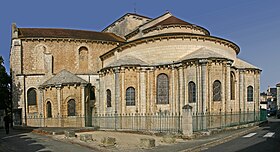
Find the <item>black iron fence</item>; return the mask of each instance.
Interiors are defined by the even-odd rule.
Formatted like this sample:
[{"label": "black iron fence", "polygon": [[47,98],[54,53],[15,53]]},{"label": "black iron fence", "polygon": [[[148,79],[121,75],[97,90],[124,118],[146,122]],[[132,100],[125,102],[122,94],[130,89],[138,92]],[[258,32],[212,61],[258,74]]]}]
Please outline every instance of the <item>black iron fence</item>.
[{"label": "black iron fence", "polygon": [[98,126],[102,129],[108,129],[121,130],[123,131],[128,130],[137,131],[158,132],[169,132],[178,133],[182,132],[182,116],[177,114],[162,113],[144,114],[136,113],[132,113],[134,114],[100,114],[93,117],[93,123]]},{"label": "black iron fence", "polygon": [[193,131],[199,131],[217,128],[223,128],[235,126],[250,123],[260,121],[260,112],[255,111],[252,112],[239,112],[221,113],[223,112],[217,113],[213,113],[209,114],[205,113],[206,114],[200,113],[193,113],[192,119],[193,127]]}]

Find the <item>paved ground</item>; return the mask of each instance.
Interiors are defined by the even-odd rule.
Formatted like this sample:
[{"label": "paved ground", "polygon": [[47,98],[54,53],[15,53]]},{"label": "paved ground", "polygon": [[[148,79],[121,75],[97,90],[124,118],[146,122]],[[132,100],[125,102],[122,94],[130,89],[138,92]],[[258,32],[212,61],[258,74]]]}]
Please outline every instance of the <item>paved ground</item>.
[{"label": "paved ground", "polygon": [[[61,152],[78,152],[76,151],[85,152],[91,152],[95,149],[91,149],[81,146],[65,142],[58,141],[51,138],[47,136],[38,135],[31,132],[32,130],[26,129],[28,130],[10,130],[10,134],[6,135],[4,129],[0,129],[0,151],[3,152],[43,152],[41,151],[48,152],[56,152],[54,151]],[[97,151],[96,148],[95,151]]]},{"label": "paved ground", "polygon": [[[176,139],[176,143],[167,143],[163,142],[163,136],[147,135],[128,133],[117,132],[105,131],[92,131],[88,132],[76,133],[77,138],[66,139],[64,135],[56,135],[52,136],[54,139],[62,141],[67,142],[75,143],[79,145],[96,148],[100,151],[117,151],[128,152],[132,151],[136,152],[141,151],[155,152],[186,151],[190,151],[199,150],[212,145],[219,144],[244,134],[250,131],[254,130],[258,128],[258,126],[251,126],[253,127],[244,128],[236,130],[235,129],[221,132],[213,135],[208,136],[204,136],[191,140]],[[151,138],[155,139],[156,143],[156,147],[149,149],[144,149],[139,147],[141,137],[142,138]],[[101,139],[105,137],[111,137],[116,138],[116,146],[112,147],[101,147]],[[79,136],[82,134],[92,134],[94,140],[89,142],[84,142],[79,140]]]},{"label": "paved ground", "polygon": [[[92,131],[95,129],[89,128],[83,128],[75,131],[77,131],[81,133],[76,133],[77,137],[71,138],[65,138],[65,134],[61,134],[66,130],[71,130],[75,128],[43,128],[35,129],[37,133],[34,133],[33,129],[28,129],[18,130],[20,129],[11,130],[11,134],[8,135],[4,134],[4,129],[0,130],[0,151],[57,151],[61,152],[76,151],[101,151],[108,152],[106,151],[137,152],[141,152],[145,151],[152,152],[189,151],[199,151],[212,146],[220,144],[246,134],[253,132],[259,128],[258,126],[253,126],[246,128],[229,130],[220,132],[209,136],[204,136],[190,140],[176,139],[176,143],[169,143],[163,142],[163,136],[147,135],[131,133],[118,132],[106,131]],[[141,138],[151,138],[155,139],[156,143],[156,147],[149,149],[144,149],[139,147]],[[116,145],[111,147],[106,147],[102,146],[101,141],[104,137],[111,137],[116,138]],[[93,141],[84,142],[78,139],[81,134],[93,134]],[[31,131],[33,130],[33,134]]]},{"label": "paved ground", "polygon": [[209,152],[233,152],[237,151],[242,152],[256,152],[260,151],[273,152],[279,152],[280,150],[280,119],[276,119],[270,118],[267,123],[262,125],[256,130],[249,132],[246,134],[228,142],[215,146],[204,151]]}]

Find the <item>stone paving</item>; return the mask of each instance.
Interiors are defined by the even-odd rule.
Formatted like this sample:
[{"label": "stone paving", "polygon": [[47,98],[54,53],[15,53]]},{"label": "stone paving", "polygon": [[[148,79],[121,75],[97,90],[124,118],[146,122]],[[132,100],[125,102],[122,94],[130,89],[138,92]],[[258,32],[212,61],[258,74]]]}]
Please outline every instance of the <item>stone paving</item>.
[{"label": "stone paving", "polygon": [[50,137],[55,140],[87,147],[99,151],[105,151],[103,152],[112,151],[118,151],[131,152],[129,151],[140,152],[146,151],[155,152],[186,151],[198,151],[206,147],[212,146],[218,144],[228,141],[248,132],[258,128],[258,124],[248,124],[241,127],[235,127],[219,130],[214,130],[205,132],[195,133],[193,137],[184,139],[180,136],[157,134],[152,134],[136,132],[126,132],[108,131],[104,131],[96,130],[96,128],[37,128],[33,129],[33,132],[39,134]]}]

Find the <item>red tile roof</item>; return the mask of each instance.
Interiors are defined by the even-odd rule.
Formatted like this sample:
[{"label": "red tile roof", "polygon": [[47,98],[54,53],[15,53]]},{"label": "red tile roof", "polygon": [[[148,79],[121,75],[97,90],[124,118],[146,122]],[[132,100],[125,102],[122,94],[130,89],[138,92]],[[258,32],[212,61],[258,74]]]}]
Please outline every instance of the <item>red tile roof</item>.
[{"label": "red tile roof", "polygon": [[122,42],[126,41],[124,39],[112,33],[99,32],[91,31],[78,30],[66,29],[45,28],[44,28],[19,28],[19,38],[68,38],[85,39],[96,40],[107,41]]},{"label": "red tile roof", "polygon": [[189,23],[177,18],[173,16],[170,16],[170,17],[154,25],[154,26],[165,25],[175,25],[173,24],[179,25],[177,24],[182,25],[193,25]]}]

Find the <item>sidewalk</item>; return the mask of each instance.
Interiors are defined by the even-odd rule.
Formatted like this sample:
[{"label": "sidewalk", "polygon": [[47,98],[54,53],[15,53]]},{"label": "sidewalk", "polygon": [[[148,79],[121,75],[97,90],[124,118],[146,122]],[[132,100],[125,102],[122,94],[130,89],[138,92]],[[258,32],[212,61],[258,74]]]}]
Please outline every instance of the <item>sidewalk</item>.
[{"label": "sidewalk", "polygon": [[[207,147],[217,145],[225,142],[252,131],[258,128],[257,124],[256,126],[251,126],[246,128],[236,129],[232,129],[215,133],[208,135],[201,136],[193,139],[188,140],[184,140],[180,138],[177,138],[175,143],[167,143],[163,141],[163,136],[150,135],[146,135],[142,134],[121,132],[109,131],[97,131],[93,128],[78,128],[80,129],[74,128],[38,128],[33,130],[33,132],[42,134],[47,135],[52,138],[56,140],[67,142],[84,146],[100,151],[118,151],[131,152],[129,151],[140,152],[146,151],[149,152],[159,152],[182,151],[186,152],[191,151],[199,151],[204,149]],[[139,148],[140,140],[144,138],[150,138],[155,139],[155,147],[148,149]],[[116,139],[116,146],[106,147],[102,146],[101,140],[105,137],[111,137]],[[76,138],[66,138],[64,134],[64,130],[75,130]],[[80,134],[91,134],[93,139],[94,140],[85,142],[80,140]],[[208,132],[204,133],[207,134]]]}]

